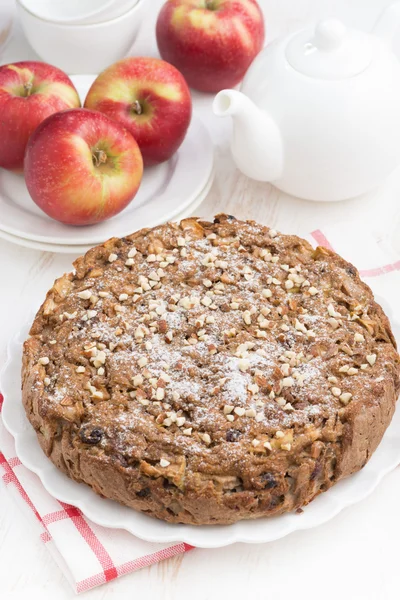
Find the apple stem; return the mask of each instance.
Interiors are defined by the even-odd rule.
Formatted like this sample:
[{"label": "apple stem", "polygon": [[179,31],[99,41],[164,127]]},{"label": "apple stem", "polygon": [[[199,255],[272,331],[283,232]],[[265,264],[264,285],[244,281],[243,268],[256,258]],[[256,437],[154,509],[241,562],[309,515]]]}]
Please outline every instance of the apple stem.
[{"label": "apple stem", "polygon": [[95,149],[92,155],[94,164],[97,167],[107,162],[107,155],[103,150]]},{"label": "apple stem", "polygon": [[133,104],[133,110],[137,115],[141,115],[143,111],[140,103],[137,99]]},{"label": "apple stem", "polygon": [[34,85],[30,82],[28,82],[23,85],[25,86],[23,86],[26,93],[26,97],[29,97],[31,93],[33,86]]}]

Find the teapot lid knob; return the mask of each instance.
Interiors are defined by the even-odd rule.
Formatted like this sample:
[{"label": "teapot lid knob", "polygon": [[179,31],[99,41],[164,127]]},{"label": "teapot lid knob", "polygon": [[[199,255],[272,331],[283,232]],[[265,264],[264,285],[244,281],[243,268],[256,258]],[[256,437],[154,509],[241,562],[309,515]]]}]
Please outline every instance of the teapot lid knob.
[{"label": "teapot lid knob", "polygon": [[334,17],[320,21],[314,28],[308,28],[296,33],[290,38],[286,47],[286,59],[295,70],[313,78],[329,80],[338,80],[353,77],[363,72],[371,63],[373,56],[373,45],[371,41],[371,36],[363,32],[349,29],[340,21]]},{"label": "teapot lid knob", "polygon": [[342,43],[346,34],[346,28],[344,24],[337,19],[332,18],[324,20],[318,23],[315,30],[315,34],[313,42],[316,47],[321,50],[330,51],[337,49]]}]

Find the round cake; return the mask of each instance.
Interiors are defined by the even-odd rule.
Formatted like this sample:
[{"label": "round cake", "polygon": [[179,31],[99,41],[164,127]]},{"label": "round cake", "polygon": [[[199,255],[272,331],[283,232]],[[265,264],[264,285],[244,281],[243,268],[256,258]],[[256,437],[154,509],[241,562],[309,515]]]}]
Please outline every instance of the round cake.
[{"label": "round cake", "polygon": [[399,388],[399,359],[388,319],[353,266],[325,247],[314,250],[304,239],[280,233],[251,221],[244,222],[227,215],[219,215],[211,222],[193,218],[140,231],[124,239],[112,239],[75,261],[75,271],[56,280],[39,311],[24,346],[22,381],[24,407],[43,449],[56,466],[73,479],[91,486],[96,493],[158,518],[177,523],[224,524],[297,510],[341,479],[361,469],[377,447],[392,417]]}]

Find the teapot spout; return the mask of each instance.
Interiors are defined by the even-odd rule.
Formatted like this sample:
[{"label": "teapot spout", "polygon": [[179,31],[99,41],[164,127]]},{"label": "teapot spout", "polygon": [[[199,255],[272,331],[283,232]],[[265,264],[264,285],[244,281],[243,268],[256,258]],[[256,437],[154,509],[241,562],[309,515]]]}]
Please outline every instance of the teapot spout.
[{"label": "teapot spout", "polygon": [[372,33],[383,39],[388,43],[391,44],[395,35],[400,30],[400,1],[398,0],[388,6],[382,13],[375,25]]},{"label": "teapot spout", "polygon": [[238,168],[247,176],[258,181],[272,182],[277,180],[281,177],[283,169],[283,146],[280,132],[274,120],[265,112],[260,109],[246,96],[242,93],[234,90],[224,90],[216,96],[213,106],[214,114],[221,117],[229,116],[233,117],[233,134],[231,147],[234,160]]}]

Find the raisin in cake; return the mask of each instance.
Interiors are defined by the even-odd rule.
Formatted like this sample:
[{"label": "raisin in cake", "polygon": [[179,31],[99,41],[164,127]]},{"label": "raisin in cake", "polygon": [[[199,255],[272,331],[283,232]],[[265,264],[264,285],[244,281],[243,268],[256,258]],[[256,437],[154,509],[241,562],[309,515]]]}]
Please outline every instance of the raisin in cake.
[{"label": "raisin in cake", "polygon": [[283,235],[256,223],[219,214],[212,223],[195,218],[140,231],[123,239],[112,239],[75,261],[75,272],[57,279],[38,313],[24,347],[22,383],[24,406],[44,451],[57,467],[76,481],[88,484],[96,493],[166,521],[196,524],[232,523],[239,520],[281,514],[301,507],[339,480],[362,468],[378,445],[392,417],[399,388],[399,359],[388,319],[353,266],[328,249],[314,248],[297,236]]}]

